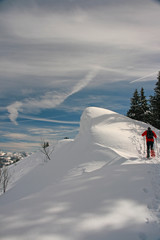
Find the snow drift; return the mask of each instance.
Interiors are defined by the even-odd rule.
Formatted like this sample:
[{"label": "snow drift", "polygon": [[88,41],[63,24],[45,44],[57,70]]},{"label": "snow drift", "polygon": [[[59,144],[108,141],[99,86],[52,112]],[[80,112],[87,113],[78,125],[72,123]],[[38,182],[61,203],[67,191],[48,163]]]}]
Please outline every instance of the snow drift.
[{"label": "snow drift", "polygon": [[[41,153],[37,153],[23,160],[16,165],[9,168],[12,178],[8,191],[0,197],[0,235],[2,240],[92,240],[160,240],[160,230],[159,226],[160,220],[160,161],[157,155],[155,159],[146,160],[144,153],[145,147],[141,134],[148,126],[142,122],[135,121],[114,112],[104,109],[91,107],[84,110],[81,118],[79,135],[73,140],[62,140],[55,147],[51,157],[51,161],[45,162]],[[155,144],[155,151],[158,156],[158,145]],[[158,130],[154,129],[158,136]]]}]

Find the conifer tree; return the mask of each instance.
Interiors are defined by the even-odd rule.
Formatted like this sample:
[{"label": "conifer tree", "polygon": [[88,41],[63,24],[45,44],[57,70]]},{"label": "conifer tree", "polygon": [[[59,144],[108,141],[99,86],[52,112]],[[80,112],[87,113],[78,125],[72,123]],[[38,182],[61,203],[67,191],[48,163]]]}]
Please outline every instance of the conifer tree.
[{"label": "conifer tree", "polygon": [[142,88],[141,88],[140,103],[140,120],[147,123],[148,122],[149,122],[150,115],[148,102],[147,101],[146,97],[144,93],[144,89]]},{"label": "conifer tree", "polygon": [[133,119],[140,120],[140,112],[141,114],[140,105],[140,98],[137,88],[134,93],[132,99],[131,97],[130,108],[128,112],[127,111],[127,116]]},{"label": "conifer tree", "polygon": [[154,90],[155,92],[154,91],[154,96],[151,96],[150,99],[150,103],[151,107],[150,107],[151,109],[152,117],[151,121],[152,120],[151,124],[157,128],[160,129],[160,71],[158,74],[157,80],[158,78],[157,84],[156,82],[156,86]]}]

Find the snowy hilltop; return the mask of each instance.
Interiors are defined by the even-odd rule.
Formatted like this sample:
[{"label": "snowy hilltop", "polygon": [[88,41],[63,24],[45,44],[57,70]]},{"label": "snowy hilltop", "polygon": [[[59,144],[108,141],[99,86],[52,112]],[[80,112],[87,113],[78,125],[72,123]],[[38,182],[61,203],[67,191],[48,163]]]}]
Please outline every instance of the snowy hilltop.
[{"label": "snowy hilltop", "polygon": [[[144,140],[140,134],[149,126],[144,123],[136,121],[111,111],[105,109],[90,107],[83,112],[80,123],[80,128],[79,133],[74,140],[66,139],[59,142],[54,149],[50,146],[51,156],[51,160],[45,161],[42,153],[33,154],[29,157],[22,160],[15,165],[8,167],[12,178],[7,192],[0,196],[0,234],[1,240],[160,240],[160,170],[159,145],[155,143],[155,147],[156,157],[152,159],[146,159],[146,149]],[[158,137],[158,143],[159,143],[159,131],[154,129]]]}]

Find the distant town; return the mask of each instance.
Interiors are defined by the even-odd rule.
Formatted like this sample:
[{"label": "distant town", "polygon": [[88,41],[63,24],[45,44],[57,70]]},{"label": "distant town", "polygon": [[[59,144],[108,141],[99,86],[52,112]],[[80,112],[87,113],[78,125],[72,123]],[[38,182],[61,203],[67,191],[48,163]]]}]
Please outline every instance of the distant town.
[{"label": "distant town", "polygon": [[13,164],[17,162],[23,158],[29,156],[30,154],[31,153],[21,152],[8,152],[0,151],[0,168],[4,167],[2,166],[7,166]]}]

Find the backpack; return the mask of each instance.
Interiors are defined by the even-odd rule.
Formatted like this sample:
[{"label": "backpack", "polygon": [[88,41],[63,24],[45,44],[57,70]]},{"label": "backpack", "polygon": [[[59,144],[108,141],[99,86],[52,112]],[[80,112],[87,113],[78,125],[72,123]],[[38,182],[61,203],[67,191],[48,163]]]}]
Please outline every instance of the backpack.
[{"label": "backpack", "polygon": [[154,134],[153,133],[151,130],[147,130],[147,138],[149,139],[153,139]]}]

